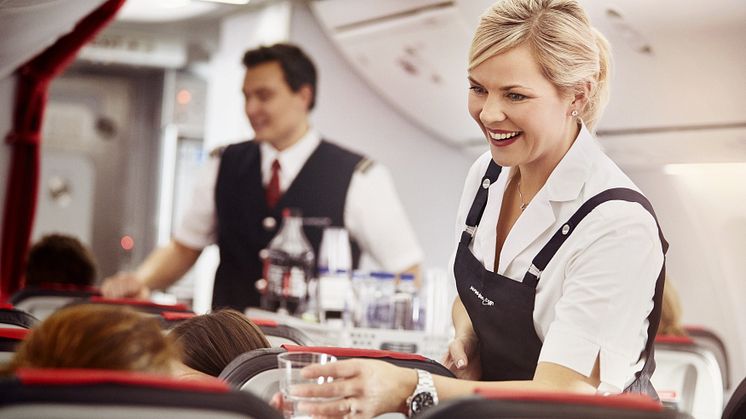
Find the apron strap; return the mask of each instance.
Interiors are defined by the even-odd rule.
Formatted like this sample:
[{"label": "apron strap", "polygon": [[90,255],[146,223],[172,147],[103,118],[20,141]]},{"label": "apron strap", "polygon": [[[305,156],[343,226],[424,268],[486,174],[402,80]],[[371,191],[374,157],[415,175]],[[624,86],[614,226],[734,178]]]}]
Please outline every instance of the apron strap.
[{"label": "apron strap", "polygon": [[525,274],[523,282],[536,287],[543,270],[565,241],[583,219],[587,215],[600,204],[612,200],[619,200],[640,203],[655,219],[664,256],[664,262],[656,282],[655,291],[653,298],[654,306],[648,317],[647,341],[644,350],[641,354],[641,358],[645,356],[645,363],[641,371],[637,373],[636,379],[625,391],[645,393],[650,390],[648,381],[655,368],[654,351],[654,341],[658,330],[661,314],[663,293],[665,278],[665,255],[669,246],[665,239],[652,206],[646,197],[637,191],[626,188],[612,188],[596,195],[584,203],[568,221],[554,235],[534,259],[529,271]]},{"label": "apron strap", "polygon": [[536,287],[540,277],[550,260],[554,257],[558,250],[584,218],[599,205],[605,202],[613,200],[618,200],[632,202],[636,202],[643,206],[655,219],[664,254],[667,252],[668,244],[664,237],[656,216],[652,206],[646,197],[640,193],[634,190],[626,188],[613,188],[604,191],[587,200],[552,237],[536,256],[524,277],[523,283]]},{"label": "apron strap", "polygon": [[491,158],[489,165],[483,177],[480,185],[466,219],[466,226],[460,240],[469,244],[481,219],[488,199],[488,192],[490,185],[496,181],[501,172],[502,167],[496,164]]}]

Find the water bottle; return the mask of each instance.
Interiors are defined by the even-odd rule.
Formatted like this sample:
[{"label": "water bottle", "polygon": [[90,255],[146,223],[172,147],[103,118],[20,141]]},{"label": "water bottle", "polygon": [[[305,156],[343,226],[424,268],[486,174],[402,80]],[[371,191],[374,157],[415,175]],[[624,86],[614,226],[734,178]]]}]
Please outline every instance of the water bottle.
[{"label": "water bottle", "polygon": [[267,249],[262,250],[261,255],[264,266],[264,275],[267,287],[261,299],[262,308],[284,314],[299,315],[306,310],[308,295],[308,284],[314,273],[314,254],[311,246],[303,232],[303,222],[301,210],[293,209],[283,209],[283,220],[282,225],[276,236],[270,242]]},{"label": "water bottle", "polygon": [[369,307],[373,302],[375,288],[374,284],[367,272],[358,270],[353,272],[352,279],[352,287],[354,299],[354,304],[352,310],[352,321],[354,326],[364,328],[369,327],[367,315]]},{"label": "water bottle", "polygon": [[372,283],[372,296],[369,304],[367,308],[367,323],[369,328],[389,328],[392,317],[392,298],[395,292],[395,275],[387,272],[370,272],[370,278]]},{"label": "water bottle", "polygon": [[348,232],[342,227],[328,227],[324,229],[319,251],[318,266],[319,275],[318,282],[317,299],[320,321],[333,325],[352,325],[352,310],[354,306],[354,295],[352,291],[351,280],[352,259]]},{"label": "water bottle", "polygon": [[408,274],[402,274],[396,287],[396,291],[392,298],[391,308],[392,312],[390,329],[410,330],[414,329],[415,321],[419,319],[419,307],[417,295],[417,289],[414,283],[414,275]]}]

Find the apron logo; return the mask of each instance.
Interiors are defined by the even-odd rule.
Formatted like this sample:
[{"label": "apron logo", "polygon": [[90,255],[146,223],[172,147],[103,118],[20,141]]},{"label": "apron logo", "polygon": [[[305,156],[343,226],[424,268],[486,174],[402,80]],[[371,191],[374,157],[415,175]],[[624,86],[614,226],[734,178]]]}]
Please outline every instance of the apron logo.
[{"label": "apron logo", "polygon": [[470,286],[470,290],[477,296],[477,298],[481,300],[482,304],[482,305],[489,306],[494,306],[494,301],[491,300],[485,297],[476,289],[472,286]]}]

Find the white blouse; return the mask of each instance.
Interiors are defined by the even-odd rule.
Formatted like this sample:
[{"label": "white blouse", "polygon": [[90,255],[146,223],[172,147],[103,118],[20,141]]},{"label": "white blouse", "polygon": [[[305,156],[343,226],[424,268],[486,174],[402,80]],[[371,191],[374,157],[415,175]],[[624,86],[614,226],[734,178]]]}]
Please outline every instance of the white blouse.
[{"label": "white blouse", "polygon": [[[559,364],[589,377],[596,361],[600,357],[600,392],[620,392],[634,380],[634,374],[642,368],[644,361],[638,359],[647,339],[648,315],[652,309],[654,289],[663,261],[663,254],[654,218],[638,203],[611,201],[599,206],[582,221],[546,267],[538,284],[533,315],[535,329],[543,345],[538,361]],[[498,273],[521,282],[533,259],[552,236],[587,199],[609,188],[625,187],[640,191],[627,176],[605,155],[592,135],[583,127],[572,147],[556,167],[543,187],[530,202],[509,233],[500,254]],[[471,246],[474,255],[491,272],[495,259],[496,227],[505,188],[512,171],[506,167],[489,189],[488,201]],[[468,173],[457,216],[456,244],[464,228],[466,217],[491,158],[489,150],[477,159]]]}]

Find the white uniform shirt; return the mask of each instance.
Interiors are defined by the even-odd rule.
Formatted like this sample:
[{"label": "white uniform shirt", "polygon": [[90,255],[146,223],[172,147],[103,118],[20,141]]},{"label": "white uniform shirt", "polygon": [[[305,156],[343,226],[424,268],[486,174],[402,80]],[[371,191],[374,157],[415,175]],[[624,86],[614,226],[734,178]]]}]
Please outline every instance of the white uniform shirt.
[{"label": "white uniform shirt", "polygon": [[[600,391],[619,392],[634,380],[634,373],[642,368],[643,362],[638,359],[647,339],[648,315],[652,309],[655,284],[663,262],[663,254],[654,218],[638,203],[611,201],[598,206],[582,221],[543,271],[537,289],[533,316],[535,329],[543,344],[538,361],[557,363],[589,377],[596,359],[600,355]],[[625,187],[640,191],[632,182],[602,151],[593,136],[583,127],[575,142],[513,226],[500,253],[498,273],[521,282],[533,259],[552,236],[587,199],[609,188]],[[489,189],[488,201],[471,246],[472,253],[488,270],[493,271],[495,258],[496,230],[504,191],[512,171],[506,167]],[[489,151],[478,158],[468,173],[457,216],[456,244],[464,228],[467,215],[491,158]]]},{"label": "white uniform shirt", "polygon": [[[344,223],[352,238],[356,240],[363,251],[368,253],[384,270],[398,272],[422,262],[423,253],[396,193],[391,176],[384,166],[375,164],[365,171],[355,171],[351,179],[344,210]],[[216,228],[215,189],[220,159],[211,157],[205,165],[194,186],[191,202],[174,232],[174,239],[190,248],[201,249],[216,242]],[[276,158],[280,164],[280,188],[283,193],[290,185],[321,141],[320,134],[311,128],[304,137],[288,149],[279,152],[267,143],[260,143],[262,180],[265,187],[271,178],[271,165]]]}]

